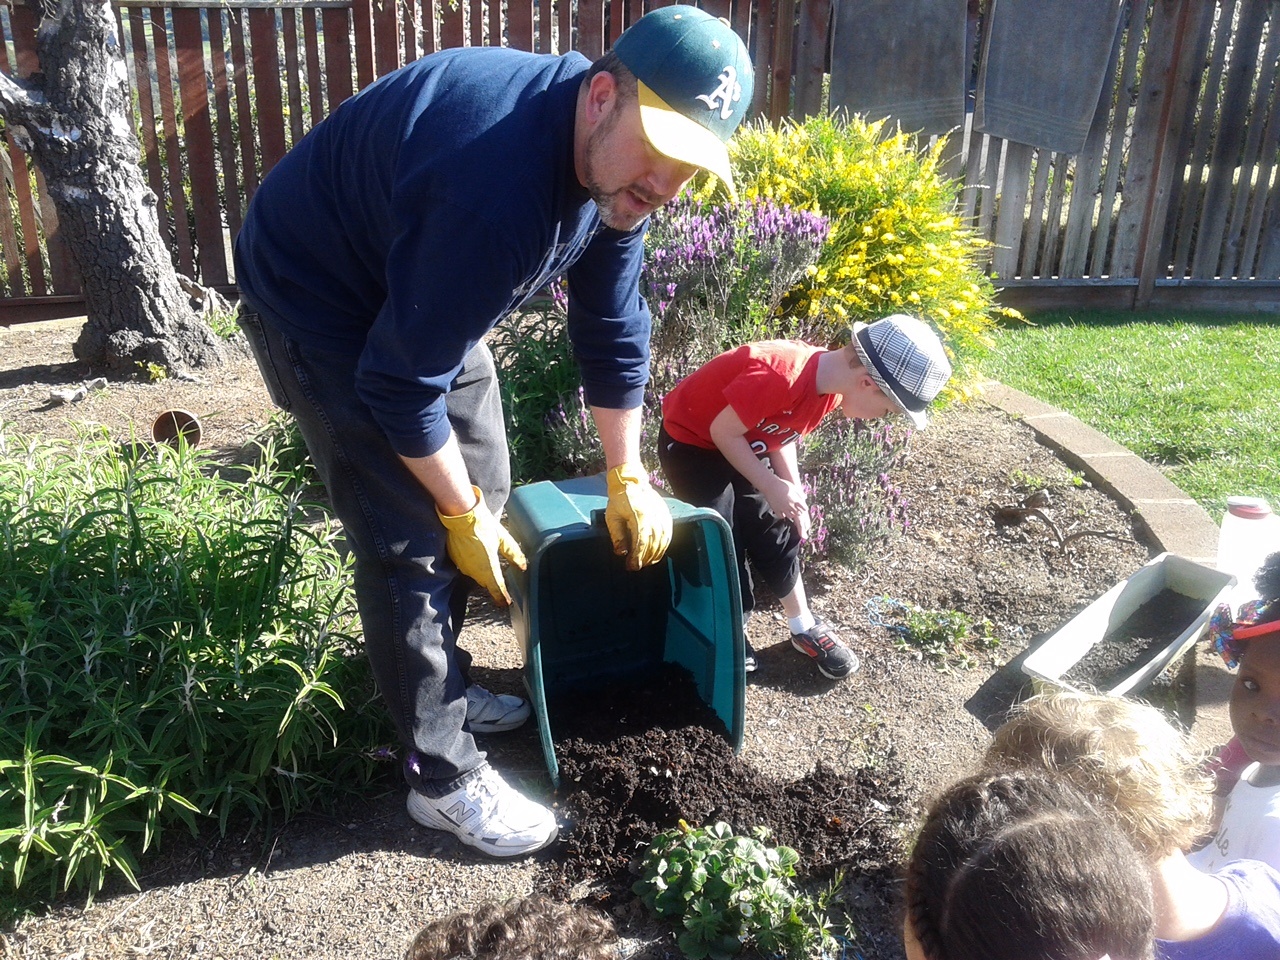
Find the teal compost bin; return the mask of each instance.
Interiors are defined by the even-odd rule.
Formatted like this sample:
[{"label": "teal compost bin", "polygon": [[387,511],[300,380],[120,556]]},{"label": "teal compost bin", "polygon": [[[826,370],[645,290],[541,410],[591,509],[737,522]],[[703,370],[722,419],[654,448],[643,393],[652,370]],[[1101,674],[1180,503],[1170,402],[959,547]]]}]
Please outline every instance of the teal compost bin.
[{"label": "teal compost bin", "polygon": [[714,511],[667,499],[674,521],[672,545],[661,562],[639,571],[626,571],[624,559],[614,555],[603,517],[607,502],[605,477],[599,475],[566,481],[537,483],[515,488],[506,506],[506,524],[526,552],[528,570],[508,570],[512,622],[524,649],[524,679],[535,710],[543,752],[552,781],[558,784],[559,772],[555,749],[555,718],[548,713],[548,703],[580,691],[588,697],[601,683],[633,677],[669,661],[690,671],[700,696],[725,723],[734,750],[741,747],[744,717],[744,645],[740,596],[731,533],[725,521]]}]

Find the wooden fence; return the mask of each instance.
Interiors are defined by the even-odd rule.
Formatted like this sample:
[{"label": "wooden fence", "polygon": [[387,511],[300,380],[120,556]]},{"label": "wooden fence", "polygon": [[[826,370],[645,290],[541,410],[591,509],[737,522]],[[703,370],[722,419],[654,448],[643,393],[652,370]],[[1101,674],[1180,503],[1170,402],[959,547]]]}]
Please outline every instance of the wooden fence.
[{"label": "wooden fence", "polygon": [[[1280,198],[1275,167],[1280,128],[1277,70],[1280,48],[1280,0],[1129,0],[1104,83],[1103,107],[1080,154],[1057,154],[963,129],[950,137],[955,174],[963,179],[962,210],[976,230],[994,242],[990,267],[1009,302],[1021,305],[1234,305],[1267,309],[1280,306]],[[263,174],[329,110],[377,77],[437,48],[494,43],[543,52],[577,49],[594,59],[638,16],[663,2],[583,0],[232,0],[210,7],[197,0],[115,0],[135,104],[143,168],[159,203],[175,263],[182,272],[223,289],[234,289],[229,250],[247,203]],[[8,216],[0,215],[0,323],[77,313],[81,306],[75,269],[57,234],[56,217],[39,173],[8,135],[0,156]],[[832,0],[709,0],[700,5],[728,19],[746,40],[758,67],[754,111],[775,121],[823,110],[823,81],[828,69]],[[33,9],[0,5],[0,69],[23,76],[36,70]]]}]

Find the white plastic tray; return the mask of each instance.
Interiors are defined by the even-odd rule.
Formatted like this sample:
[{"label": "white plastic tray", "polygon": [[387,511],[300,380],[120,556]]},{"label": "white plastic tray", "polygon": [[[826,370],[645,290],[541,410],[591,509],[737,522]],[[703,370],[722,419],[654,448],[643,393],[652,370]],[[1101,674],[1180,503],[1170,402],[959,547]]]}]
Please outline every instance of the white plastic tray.
[{"label": "white plastic tray", "polygon": [[1040,684],[1069,689],[1076,689],[1062,679],[1096,644],[1133,614],[1140,606],[1167,589],[1203,602],[1200,614],[1183,632],[1162,650],[1137,666],[1131,674],[1104,693],[1119,696],[1141,689],[1194,643],[1218,603],[1223,602],[1237,580],[1232,575],[1170,553],[1161,553],[1128,578],[1113,587],[1047,638],[1022,664],[1022,670]]}]

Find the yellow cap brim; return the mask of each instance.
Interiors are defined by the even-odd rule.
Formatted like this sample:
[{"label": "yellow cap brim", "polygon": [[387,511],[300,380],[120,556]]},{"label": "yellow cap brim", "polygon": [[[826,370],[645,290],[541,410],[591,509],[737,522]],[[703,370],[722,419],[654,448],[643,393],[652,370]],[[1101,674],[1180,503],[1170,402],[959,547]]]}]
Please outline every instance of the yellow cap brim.
[{"label": "yellow cap brim", "polygon": [[736,201],[737,197],[726,146],[713,132],[675,110],[642,82],[637,81],[639,106],[642,125],[646,138],[657,151],[670,158],[697,166],[717,176],[724,184],[731,198]]}]

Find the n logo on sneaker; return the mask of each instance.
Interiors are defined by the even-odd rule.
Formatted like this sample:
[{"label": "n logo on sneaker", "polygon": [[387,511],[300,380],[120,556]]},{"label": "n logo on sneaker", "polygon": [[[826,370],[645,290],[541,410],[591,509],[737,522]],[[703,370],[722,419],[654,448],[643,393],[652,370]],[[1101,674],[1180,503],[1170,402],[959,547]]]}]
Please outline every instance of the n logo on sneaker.
[{"label": "n logo on sneaker", "polygon": [[458,800],[441,812],[444,816],[460,827],[464,826],[467,821],[476,815],[479,811],[474,807],[468,805],[462,800]]}]

